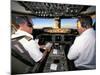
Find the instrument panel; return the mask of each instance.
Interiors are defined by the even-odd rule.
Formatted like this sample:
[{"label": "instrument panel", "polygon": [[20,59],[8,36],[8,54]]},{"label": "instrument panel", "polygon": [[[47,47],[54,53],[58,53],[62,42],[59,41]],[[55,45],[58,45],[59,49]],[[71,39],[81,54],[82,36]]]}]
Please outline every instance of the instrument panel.
[{"label": "instrument panel", "polygon": [[50,42],[55,42],[64,43],[73,42],[76,36],[77,35],[67,34],[42,34],[37,37],[39,38],[44,38],[45,41]]},{"label": "instrument panel", "polygon": [[52,29],[44,29],[44,32],[53,33],[70,33],[72,31],[70,29],[62,28],[52,28],[54,29],[50,28]]}]

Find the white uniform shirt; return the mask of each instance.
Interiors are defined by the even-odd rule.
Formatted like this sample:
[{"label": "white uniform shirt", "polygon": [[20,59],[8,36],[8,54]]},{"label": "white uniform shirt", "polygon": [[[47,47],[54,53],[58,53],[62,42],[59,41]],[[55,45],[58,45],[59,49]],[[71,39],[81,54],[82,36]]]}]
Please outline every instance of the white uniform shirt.
[{"label": "white uniform shirt", "polygon": [[[35,39],[34,41],[33,39],[29,41],[24,38],[23,38],[20,40],[19,41],[28,52],[34,61],[37,62],[42,59],[43,55],[44,54],[40,52],[38,43]],[[12,38],[14,38],[25,35],[31,37],[32,38],[34,37],[30,34],[24,31],[20,30],[19,30],[14,34],[13,33]]]},{"label": "white uniform shirt", "polygon": [[81,34],[80,36],[76,37],[76,38],[73,45],[70,47],[69,52],[67,57],[71,60],[76,60],[74,62],[76,67],[84,67],[92,69],[92,68],[96,68],[96,42],[95,31],[91,28],[88,29]]}]

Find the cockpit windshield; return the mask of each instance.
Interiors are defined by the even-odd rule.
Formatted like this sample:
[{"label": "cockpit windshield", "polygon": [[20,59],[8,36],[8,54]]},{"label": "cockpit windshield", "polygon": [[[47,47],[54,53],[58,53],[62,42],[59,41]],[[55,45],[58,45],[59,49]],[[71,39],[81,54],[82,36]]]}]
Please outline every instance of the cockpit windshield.
[{"label": "cockpit windshield", "polygon": [[45,27],[49,27],[53,28],[54,23],[53,25],[54,21],[54,19],[52,18],[32,18],[32,23],[34,24],[34,28],[39,29],[41,29]]}]

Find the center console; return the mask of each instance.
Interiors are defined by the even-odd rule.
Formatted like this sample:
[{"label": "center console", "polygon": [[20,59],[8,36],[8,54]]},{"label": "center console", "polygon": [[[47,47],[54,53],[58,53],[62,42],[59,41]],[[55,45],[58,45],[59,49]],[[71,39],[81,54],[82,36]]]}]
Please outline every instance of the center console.
[{"label": "center console", "polygon": [[47,42],[45,43],[49,42],[53,43],[51,50],[48,56],[44,66],[43,70],[44,74],[46,72],[53,72],[68,71],[69,69],[69,65],[66,63],[68,63],[68,59],[66,59],[66,56],[69,49],[70,44],[71,45],[75,38],[75,35],[71,34],[43,34],[37,37],[40,38],[45,38],[43,39]]},{"label": "center console", "polygon": [[68,70],[67,62],[64,50],[64,45],[63,45],[59,43],[54,43],[54,44],[51,51],[49,55],[46,63],[44,68],[43,72],[53,72],[66,71]]}]

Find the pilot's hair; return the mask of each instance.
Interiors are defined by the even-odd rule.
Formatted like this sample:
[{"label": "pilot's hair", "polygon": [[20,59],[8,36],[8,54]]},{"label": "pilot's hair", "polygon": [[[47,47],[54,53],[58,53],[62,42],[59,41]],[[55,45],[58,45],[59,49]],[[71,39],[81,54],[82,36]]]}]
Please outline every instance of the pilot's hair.
[{"label": "pilot's hair", "polygon": [[16,16],[16,24],[18,25],[22,23],[27,22],[27,20],[25,16]]},{"label": "pilot's hair", "polygon": [[16,23],[17,25],[27,22],[29,27],[32,27],[32,23],[28,20],[27,16],[17,16],[16,19]]},{"label": "pilot's hair", "polygon": [[92,18],[89,16],[79,16],[78,19],[77,23],[79,20],[81,24],[81,25],[83,28],[87,28],[92,27]]}]

